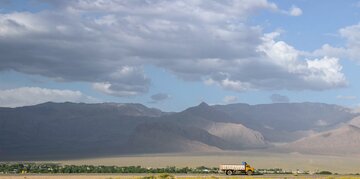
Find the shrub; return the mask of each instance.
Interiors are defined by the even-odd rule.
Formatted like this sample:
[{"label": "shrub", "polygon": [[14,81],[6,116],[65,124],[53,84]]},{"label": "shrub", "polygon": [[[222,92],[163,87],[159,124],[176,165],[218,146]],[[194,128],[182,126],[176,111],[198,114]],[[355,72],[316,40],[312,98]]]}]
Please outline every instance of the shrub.
[{"label": "shrub", "polygon": [[172,179],[176,178],[172,175],[165,173],[163,174],[161,174],[157,177],[160,179]]},{"label": "shrub", "polygon": [[333,173],[329,171],[321,171],[316,174],[327,175],[331,175]]}]

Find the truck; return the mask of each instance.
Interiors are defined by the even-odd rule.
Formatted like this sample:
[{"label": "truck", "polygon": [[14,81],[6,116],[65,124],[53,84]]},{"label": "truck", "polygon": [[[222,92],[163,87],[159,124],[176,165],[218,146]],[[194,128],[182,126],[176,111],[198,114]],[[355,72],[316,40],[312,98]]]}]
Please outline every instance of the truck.
[{"label": "truck", "polygon": [[226,174],[227,175],[232,175],[237,173],[241,174],[240,173],[244,174],[251,175],[253,174],[255,169],[248,164],[246,163],[248,162],[242,162],[242,164],[223,164],[219,166],[219,172],[222,172]]}]

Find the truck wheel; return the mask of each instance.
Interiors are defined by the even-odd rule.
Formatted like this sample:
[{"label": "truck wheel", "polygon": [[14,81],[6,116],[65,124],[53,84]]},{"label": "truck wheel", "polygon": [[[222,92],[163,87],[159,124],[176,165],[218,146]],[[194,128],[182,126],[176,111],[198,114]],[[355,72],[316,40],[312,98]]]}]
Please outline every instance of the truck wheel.
[{"label": "truck wheel", "polygon": [[248,175],[252,175],[254,173],[252,171],[248,171],[247,174]]},{"label": "truck wheel", "polygon": [[234,173],[230,170],[227,170],[226,173],[226,175],[232,175]]}]

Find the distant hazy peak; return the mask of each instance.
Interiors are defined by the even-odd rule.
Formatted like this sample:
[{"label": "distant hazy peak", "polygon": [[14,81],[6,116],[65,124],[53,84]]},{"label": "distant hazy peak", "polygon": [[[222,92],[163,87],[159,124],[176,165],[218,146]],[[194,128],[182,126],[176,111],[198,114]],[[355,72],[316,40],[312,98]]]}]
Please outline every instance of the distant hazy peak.
[{"label": "distant hazy peak", "polygon": [[209,106],[206,102],[202,102],[197,106],[202,107],[209,107]]}]

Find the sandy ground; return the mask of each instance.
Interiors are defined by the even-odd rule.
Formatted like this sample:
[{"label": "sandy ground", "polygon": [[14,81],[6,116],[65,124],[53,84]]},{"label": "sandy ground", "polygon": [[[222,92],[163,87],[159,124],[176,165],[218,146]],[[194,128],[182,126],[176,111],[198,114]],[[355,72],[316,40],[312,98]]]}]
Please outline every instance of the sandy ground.
[{"label": "sandy ground", "polygon": [[271,153],[252,151],[243,151],[239,152],[204,153],[190,154],[185,153],[169,154],[154,154],[126,156],[118,156],[98,158],[66,160],[35,161],[38,162],[52,162],[64,164],[68,164],[81,165],[85,164],[90,165],[106,165],[129,166],[135,166],[139,165],[143,167],[164,167],[168,166],[185,167],[195,167],[199,166],[216,167],[222,164],[237,164],[242,162],[240,161],[246,161],[254,167],[257,168],[282,168],[288,170],[297,170],[297,169],[310,171],[317,171],[328,170],[333,172],[346,174],[353,173],[360,173],[360,156],[331,156],[311,155],[307,155],[296,153]]}]

